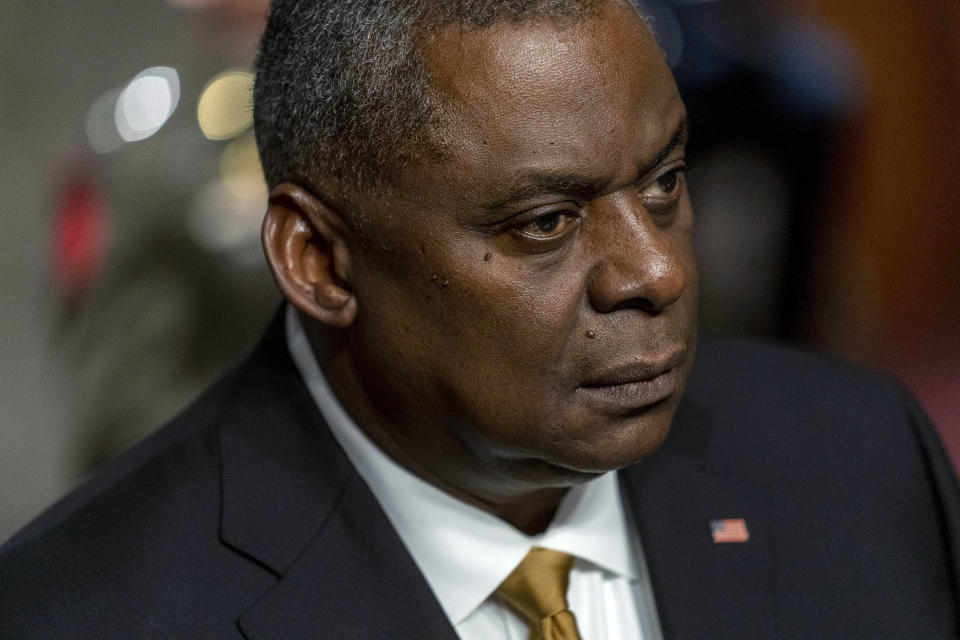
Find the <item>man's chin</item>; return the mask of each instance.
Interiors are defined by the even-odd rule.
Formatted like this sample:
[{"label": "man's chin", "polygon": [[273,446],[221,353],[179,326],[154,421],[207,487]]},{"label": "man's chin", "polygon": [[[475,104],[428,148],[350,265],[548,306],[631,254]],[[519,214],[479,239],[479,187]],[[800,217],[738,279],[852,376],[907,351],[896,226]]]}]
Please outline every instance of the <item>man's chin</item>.
[{"label": "man's chin", "polygon": [[590,481],[605,473],[630,466],[656,453],[666,438],[669,428],[669,424],[664,428],[653,429],[650,425],[644,425],[634,433],[632,438],[617,438],[609,442],[592,443],[576,449],[553,453],[535,462],[531,460],[524,470],[524,484],[546,487],[570,487]]},{"label": "man's chin", "polygon": [[[659,415],[656,420],[649,416],[635,416],[631,418],[625,418],[629,423],[600,436],[575,457],[566,461],[569,467],[583,473],[597,474],[627,467],[653,455],[659,450],[670,431],[670,419]],[[673,411],[669,411],[669,418],[673,417]]]},{"label": "man's chin", "polygon": [[592,427],[583,429],[578,436],[571,439],[577,445],[557,454],[553,459],[557,464],[574,472],[596,475],[635,464],[657,452],[668,435],[676,407],[674,402],[666,402],[657,406],[617,416],[604,415],[595,417]]}]

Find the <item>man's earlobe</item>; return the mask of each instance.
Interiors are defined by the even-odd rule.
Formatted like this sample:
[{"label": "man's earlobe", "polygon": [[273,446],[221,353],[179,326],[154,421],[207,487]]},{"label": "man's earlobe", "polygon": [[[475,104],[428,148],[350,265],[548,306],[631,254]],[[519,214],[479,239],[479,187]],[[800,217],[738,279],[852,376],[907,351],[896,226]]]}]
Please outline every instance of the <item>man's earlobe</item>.
[{"label": "man's earlobe", "polygon": [[286,298],[300,310],[327,325],[341,328],[349,326],[355,320],[357,308],[350,281],[350,256],[345,237],[346,227],[340,215],[307,190],[288,182],[277,186],[272,190],[262,229],[262,242],[269,267],[278,286]]}]

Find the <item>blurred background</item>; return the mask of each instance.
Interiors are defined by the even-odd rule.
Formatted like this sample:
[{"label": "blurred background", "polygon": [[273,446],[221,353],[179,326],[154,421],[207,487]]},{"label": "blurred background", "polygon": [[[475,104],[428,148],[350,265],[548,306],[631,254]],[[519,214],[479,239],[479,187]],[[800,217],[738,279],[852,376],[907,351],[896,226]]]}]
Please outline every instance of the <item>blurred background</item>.
[{"label": "blurred background", "polygon": [[[101,0],[94,2],[0,0],[0,222],[0,541],[102,464],[172,417],[222,371],[248,354],[279,301],[260,254],[258,231],[266,196],[250,125],[250,73],[266,0]],[[869,7],[847,0],[648,0],[648,9],[689,108],[692,126],[690,183],[696,212],[704,330],[716,334],[749,334],[790,341],[892,373],[913,392],[932,416],[955,463],[960,462],[960,226],[960,6],[956,0],[875,0]]]}]

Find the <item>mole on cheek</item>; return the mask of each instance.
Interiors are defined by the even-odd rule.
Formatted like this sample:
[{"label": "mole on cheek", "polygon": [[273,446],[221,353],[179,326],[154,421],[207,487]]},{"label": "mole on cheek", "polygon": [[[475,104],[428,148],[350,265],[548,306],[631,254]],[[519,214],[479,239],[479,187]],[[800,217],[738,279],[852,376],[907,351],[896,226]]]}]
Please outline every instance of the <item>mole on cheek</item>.
[{"label": "mole on cheek", "polygon": [[484,255],[484,261],[489,261],[492,257],[492,253],[488,252]]},{"label": "mole on cheek", "polygon": [[588,339],[592,339],[596,338],[596,333],[592,330],[588,330],[585,334]]}]

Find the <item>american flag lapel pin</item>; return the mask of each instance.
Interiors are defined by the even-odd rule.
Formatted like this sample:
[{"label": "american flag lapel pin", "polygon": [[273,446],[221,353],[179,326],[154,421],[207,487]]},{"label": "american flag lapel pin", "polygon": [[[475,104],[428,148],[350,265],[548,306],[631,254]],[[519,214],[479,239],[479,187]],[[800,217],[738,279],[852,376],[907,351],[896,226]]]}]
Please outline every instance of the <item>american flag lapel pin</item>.
[{"label": "american flag lapel pin", "polygon": [[749,540],[749,532],[745,520],[741,518],[736,518],[732,519],[715,519],[710,521],[710,528],[714,544],[735,543],[743,543]]}]

